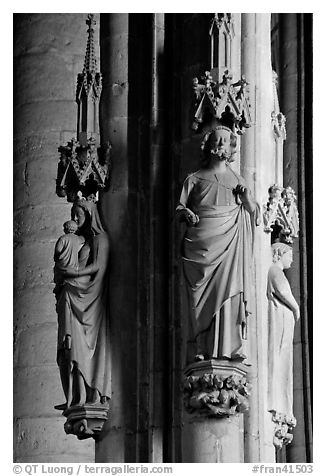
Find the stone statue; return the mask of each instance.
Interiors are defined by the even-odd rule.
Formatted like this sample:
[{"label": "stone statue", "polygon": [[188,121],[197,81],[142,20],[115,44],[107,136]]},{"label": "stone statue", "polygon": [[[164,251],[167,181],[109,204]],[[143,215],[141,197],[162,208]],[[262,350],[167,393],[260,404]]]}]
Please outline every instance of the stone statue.
[{"label": "stone statue", "polygon": [[268,355],[268,410],[273,413],[274,421],[283,422],[291,427],[295,426],[295,419],[293,415],[293,343],[294,325],[300,316],[300,312],[299,307],[293,295],[288,281],[285,276],[283,270],[290,268],[292,261],[292,248],[288,245],[280,242],[272,244],[272,251],[273,263],[268,272],[267,296],[268,300],[268,326],[269,332]]},{"label": "stone statue", "polygon": [[253,240],[252,225],[257,213],[257,207],[243,178],[232,170],[229,164],[236,149],[236,137],[229,128],[219,125],[205,135],[202,145],[204,160],[201,169],[187,177],[184,183],[177,211],[180,219],[186,222],[187,230],[184,237],[182,258],[185,280],[189,298],[189,342],[192,346],[192,359],[203,360],[212,358],[225,359],[243,359],[247,358],[246,343],[247,316],[250,312],[252,245]]},{"label": "stone statue", "polygon": [[59,237],[55,246],[54,259],[55,263],[54,272],[54,281],[56,285],[54,292],[55,294],[59,293],[64,283],[64,276],[69,269],[78,271],[79,265],[79,258],[78,256],[81,249],[85,243],[85,238],[76,234],[78,227],[76,222],[72,220],[64,222],[63,228],[65,234]]},{"label": "stone statue", "polygon": [[74,204],[71,212],[73,221],[66,222],[65,227],[66,234],[57,241],[55,252],[56,308],[58,316],[58,338],[57,357],[64,393],[67,400],[65,404],[56,406],[57,409],[66,410],[70,407],[88,404],[98,404],[105,403],[110,396],[110,365],[108,355],[107,328],[107,310],[106,301],[107,297],[106,278],[109,254],[109,245],[108,236],[102,226],[99,216],[96,203],[85,199],[78,199]]}]

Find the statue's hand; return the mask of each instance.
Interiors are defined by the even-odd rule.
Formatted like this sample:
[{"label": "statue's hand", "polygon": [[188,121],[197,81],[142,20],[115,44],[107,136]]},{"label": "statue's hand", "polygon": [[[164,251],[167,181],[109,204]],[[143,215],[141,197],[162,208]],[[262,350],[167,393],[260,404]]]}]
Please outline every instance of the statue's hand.
[{"label": "statue's hand", "polygon": [[247,203],[251,198],[249,189],[242,185],[238,184],[235,188],[234,193],[240,197],[241,201]]},{"label": "statue's hand", "polygon": [[239,201],[241,202],[249,213],[254,213],[256,209],[256,204],[254,200],[253,200],[249,189],[243,185],[238,184],[233,191],[235,195],[237,204],[240,205]]},{"label": "statue's hand", "polygon": [[183,215],[187,225],[192,226],[196,225],[199,221],[199,217],[193,212],[189,208],[185,208],[183,212]]}]

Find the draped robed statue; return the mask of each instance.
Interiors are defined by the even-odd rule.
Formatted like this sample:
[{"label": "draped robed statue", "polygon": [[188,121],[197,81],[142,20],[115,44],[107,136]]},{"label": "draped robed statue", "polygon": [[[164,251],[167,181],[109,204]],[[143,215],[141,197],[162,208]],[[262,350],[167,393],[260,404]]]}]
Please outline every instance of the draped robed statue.
[{"label": "draped robed statue", "polygon": [[287,244],[281,242],[277,242],[272,245],[272,257],[273,263],[270,267],[268,274],[267,291],[268,307],[268,410],[272,413],[282,415],[288,423],[295,421],[293,413],[293,340],[295,323],[300,319],[300,308],[293,295],[288,281],[283,271],[289,269],[293,260],[293,255],[292,248]]},{"label": "draped robed statue", "polygon": [[108,340],[107,307],[107,273],[109,253],[109,243],[108,236],[101,223],[96,203],[91,200],[79,199],[73,205],[71,212],[71,220],[64,224],[65,234],[60,237],[56,243],[54,257],[55,262],[54,273],[56,304],[58,323],[57,361],[59,368],[63,388],[67,403],[55,406],[58,409],[66,410],[74,405],[81,406],[87,404],[105,404],[110,397],[110,368]]},{"label": "draped robed statue", "polygon": [[[206,134],[202,143],[203,159],[202,167],[197,171],[189,175],[184,182],[177,211],[180,220],[185,222],[187,226],[183,241],[182,261],[189,306],[188,332],[188,359],[200,361],[213,358],[220,359],[243,360],[247,358],[246,340],[247,328],[247,318],[252,311],[251,298],[251,277],[253,234],[253,226],[257,219],[257,204],[253,199],[244,179],[231,168],[230,163],[236,148],[236,137],[231,130],[223,125],[219,125]],[[189,357],[189,348],[193,357]]]}]

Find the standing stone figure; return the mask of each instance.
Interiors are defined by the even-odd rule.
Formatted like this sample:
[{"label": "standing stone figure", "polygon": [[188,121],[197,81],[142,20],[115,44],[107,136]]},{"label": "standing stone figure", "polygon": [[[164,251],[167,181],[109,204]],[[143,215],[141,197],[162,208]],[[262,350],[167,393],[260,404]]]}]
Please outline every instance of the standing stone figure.
[{"label": "standing stone figure", "polygon": [[180,219],[186,222],[187,230],[184,237],[182,258],[185,279],[189,300],[189,343],[192,347],[192,359],[199,360],[214,358],[243,359],[247,357],[246,345],[247,317],[250,312],[252,248],[253,239],[252,220],[255,216],[257,207],[242,177],[233,171],[229,164],[236,149],[236,137],[229,128],[219,125],[205,135],[202,145],[204,160],[202,168],[188,176],[184,183],[177,211]]},{"label": "standing stone figure", "polygon": [[[56,408],[65,410],[74,405],[96,404],[105,403],[110,396],[110,368],[107,337],[108,337],[107,320],[107,272],[109,253],[109,245],[108,236],[102,226],[99,216],[96,203],[83,199],[78,199],[72,207],[72,217],[78,228],[78,236],[84,243],[78,254],[78,265],[73,267],[69,261],[64,265],[64,260],[60,260],[60,275],[64,278],[61,286],[56,286],[55,291],[57,301],[56,308],[58,316],[58,337],[57,358],[64,392],[67,400],[65,404],[56,406]],[[72,245],[69,249],[77,251]]]},{"label": "standing stone figure", "polygon": [[268,300],[268,322],[269,334],[268,357],[268,366],[269,370],[268,375],[268,410],[275,414],[281,414],[285,422],[290,422],[294,420],[293,411],[293,341],[294,325],[300,316],[299,306],[294,298],[288,281],[285,276],[283,270],[290,268],[292,261],[292,249],[289,245],[282,243],[274,243],[272,246],[273,263],[268,272],[267,296]]},{"label": "standing stone figure", "polygon": [[64,277],[68,269],[77,271],[79,268],[79,253],[85,242],[85,238],[76,234],[78,230],[78,226],[76,222],[72,220],[64,222],[63,228],[65,234],[59,237],[55,246],[54,259],[55,263],[54,270],[54,281],[56,285],[54,292],[55,294],[59,293],[64,283]]}]

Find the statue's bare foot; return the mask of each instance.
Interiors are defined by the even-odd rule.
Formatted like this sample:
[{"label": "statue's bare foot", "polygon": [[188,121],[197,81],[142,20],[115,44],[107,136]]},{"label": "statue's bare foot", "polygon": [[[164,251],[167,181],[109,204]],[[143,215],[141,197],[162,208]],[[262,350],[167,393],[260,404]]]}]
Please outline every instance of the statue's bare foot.
[{"label": "statue's bare foot", "polygon": [[205,356],[202,354],[198,354],[196,355],[194,360],[197,362],[203,361],[205,360]]}]

